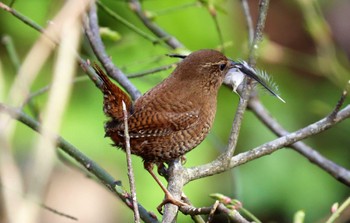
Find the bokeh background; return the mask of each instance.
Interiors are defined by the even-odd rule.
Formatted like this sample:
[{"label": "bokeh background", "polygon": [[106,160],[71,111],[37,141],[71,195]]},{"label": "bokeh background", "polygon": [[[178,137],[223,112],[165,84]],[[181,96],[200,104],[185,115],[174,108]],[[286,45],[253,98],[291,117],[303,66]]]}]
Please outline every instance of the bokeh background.
[{"label": "bokeh background", "polygon": [[[264,40],[258,50],[257,67],[267,71],[279,86],[281,95],[287,103],[282,103],[263,92],[259,92],[261,99],[272,115],[289,131],[294,131],[320,119],[330,113],[350,77],[350,28],[349,23],[350,1],[344,0],[326,1],[283,0],[271,1],[267,19]],[[185,192],[196,207],[212,205],[214,201],[208,195],[212,193],[221,193],[241,201],[244,206],[264,222],[292,222],[293,216],[298,210],[305,210],[307,222],[323,222],[330,214],[331,206],[336,202],[341,202],[349,196],[349,189],[291,149],[286,148],[225,173],[192,182],[185,187]],[[104,168],[128,188],[125,154],[110,145],[111,141],[104,137],[103,125],[106,120],[102,111],[102,95],[89,79],[75,84],[62,124],[61,135]],[[101,185],[57,158],[54,174],[47,190],[44,204],[76,217],[82,222],[132,222],[132,212]],[[183,0],[174,1],[164,0],[143,0],[142,5],[156,23],[184,44],[187,49],[179,49],[175,52],[195,51],[204,48],[221,48],[219,36],[213,20],[208,10],[207,1]],[[164,55],[174,52],[163,44],[154,44],[129,29],[99,9],[100,26],[109,28],[103,39],[108,52],[115,64],[128,75],[176,62]],[[228,88],[223,87],[219,93],[217,117],[210,135],[199,147],[188,154],[186,166],[200,165],[212,160],[223,151],[227,142],[238,99]],[[223,37],[225,54],[234,59],[247,59],[249,46],[245,20],[240,1],[217,0],[208,2],[213,3]],[[350,169],[350,124],[348,119],[334,128],[304,141],[328,158],[345,167]],[[40,34],[6,12],[0,10],[0,37],[7,35],[12,38],[21,61]],[[133,157],[138,199],[147,209],[156,213],[156,207],[163,198],[163,194],[149,174],[144,169],[140,158]],[[245,115],[236,153],[249,150],[276,137],[248,111]],[[63,5],[64,1],[16,0],[13,7],[41,25],[45,27]],[[17,162],[24,174],[36,170],[28,169],[27,161],[33,149],[34,142],[38,135],[24,125],[18,124],[14,141],[14,151]],[[140,29],[152,35],[130,9],[126,1],[104,1],[107,6]],[[16,74],[16,68],[11,62],[3,43],[0,47],[0,61],[4,76],[3,92],[7,92]],[[131,80],[144,93],[166,77],[172,71],[168,70]],[[45,65],[32,88],[33,93],[51,83],[54,55]],[[24,109],[29,114],[35,117],[46,102],[47,93],[35,98],[31,105]],[[43,209],[40,222],[72,222]],[[80,53],[83,58],[95,60],[87,41],[83,39]],[[258,10],[258,1],[248,1],[255,22]],[[179,222],[191,222],[190,217],[179,214]],[[338,222],[349,222],[350,216],[349,212]],[[76,76],[85,76],[78,67]],[[12,190],[2,184],[0,190]]]}]

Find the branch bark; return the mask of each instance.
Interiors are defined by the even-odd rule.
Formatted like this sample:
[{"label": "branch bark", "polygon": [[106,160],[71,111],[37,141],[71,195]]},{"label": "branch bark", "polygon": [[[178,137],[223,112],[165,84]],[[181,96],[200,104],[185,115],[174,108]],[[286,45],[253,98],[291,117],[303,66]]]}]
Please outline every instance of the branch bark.
[{"label": "branch bark", "polygon": [[[61,137],[57,136],[57,145],[63,151],[78,162],[85,168],[95,176],[96,176],[101,183],[115,195],[119,197],[128,207],[132,209],[133,208],[128,204],[132,203],[130,195],[124,190],[122,186],[118,185],[117,181],[108,173],[96,163],[80,151],[67,141]],[[10,107],[0,103],[0,111],[9,115],[13,118],[19,121],[32,129],[38,133],[41,128],[40,123],[34,120],[20,110],[15,108]],[[138,210],[139,208],[141,218],[146,222],[154,223],[159,222],[140,204],[138,204]]]},{"label": "branch bark", "polygon": [[162,40],[170,47],[173,49],[184,48],[184,47],[175,37],[170,35],[167,33],[156,24],[150,20],[142,9],[141,3],[137,0],[129,0],[129,3],[131,10],[135,12],[135,13],[147,28],[158,37]]},{"label": "branch bark", "polygon": [[[350,186],[350,171],[328,159],[323,156],[318,152],[304,143],[302,142],[297,142],[289,146],[295,150],[308,159],[313,163],[321,168],[327,172],[334,177],[334,178],[348,186]],[[256,116],[261,121],[273,132],[278,136],[282,136],[291,134],[287,131],[272,117],[270,115],[266,109],[259,100],[254,99],[249,101],[249,107]],[[337,104],[335,110],[327,117],[333,120],[338,113],[340,108],[342,105],[347,94],[347,88],[343,93],[340,100]]]},{"label": "branch bark", "polygon": [[241,153],[231,158],[230,161],[229,168],[225,168],[222,164],[218,159],[208,164],[200,166],[187,169],[188,179],[187,183],[193,180],[198,179],[220,173],[253,160],[272,153],[284,147],[292,145],[296,142],[317,134],[326,130],[330,128],[336,124],[350,117],[350,104],[343,109],[336,115],[333,121],[327,117],[320,120],[301,129],[289,134],[276,139],[246,152]]},{"label": "branch bark", "polygon": [[[168,189],[176,199],[180,199],[182,191],[184,185],[193,180],[220,173],[258,158],[272,153],[286,146],[290,146],[327,171],[340,181],[350,186],[350,171],[337,165],[323,157],[314,150],[303,143],[298,141],[321,132],[350,117],[350,105],[340,110],[341,105],[336,107],[335,111],[329,116],[304,128],[290,134],[282,128],[277,121],[273,120],[268,114],[266,110],[257,99],[248,100],[251,92],[251,87],[249,84],[243,94],[242,99],[239,104],[233,124],[227,151],[217,159],[210,163],[198,167],[186,168],[182,167],[181,162],[177,160],[169,164],[169,180]],[[274,132],[281,137],[249,151],[233,156],[235,149],[242,119],[247,106]],[[121,70],[114,66],[111,60],[107,54],[99,34],[99,28],[95,4],[93,4],[90,10],[88,17],[84,22],[84,26],[86,34],[96,55],[106,70],[109,75],[120,83],[132,97],[135,101],[141,94],[136,88],[128,79]],[[74,158],[93,174],[110,190],[119,197],[130,207],[130,196],[121,187],[117,185],[115,180],[95,163],[63,139],[59,137],[58,144],[65,152]],[[136,13],[147,28],[160,38],[173,49],[180,48],[184,46],[175,38],[166,33],[146,16],[138,0],[129,0],[131,8]],[[251,43],[249,58],[249,62],[254,65],[256,60],[255,51],[262,37],[269,1],[263,0],[260,3],[260,12],[253,39],[251,30],[249,33]],[[0,109],[11,115],[32,128],[37,131],[41,126],[21,111],[0,104]],[[169,204],[165,206],[163,222],[172,222],[176,221],[178,209],[176,206]],[[0,1],[0,7],[6,10],[35,29],[41,32],[43,29],[17,12],[5,6]],[[98,80],[88,64],[78,56],[78,60],[94,82],[99,86]],[[142,219],[146,222],[159,222],[139,204],[139,208]],[[251,19],[248,7],[245,11],[247,19]],[[247,2],[242,0],[242,4]],[[250,29],[252,29],[252,25],[249,25]]]},{"label": "branch bark", "polygon": [[86,35],[95,54],[98,59],[99,60],[109,76],[115,80],[129,93],[133,100],[135,100],[142,95],[139,90],[135,87],[121,70],[114,65],[112,60],[107,54],[99,33],[98,16],[97,18],[96,5],[92,3],[90,9],[88,13],[88,17],[84,21],[84,28]]}]

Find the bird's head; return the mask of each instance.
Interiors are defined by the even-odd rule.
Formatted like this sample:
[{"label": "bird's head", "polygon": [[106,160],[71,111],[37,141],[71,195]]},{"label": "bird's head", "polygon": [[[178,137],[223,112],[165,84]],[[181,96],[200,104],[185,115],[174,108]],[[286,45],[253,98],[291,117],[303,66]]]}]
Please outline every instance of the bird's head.
[{"label": "bird's head", "polygon": [[243,82],[245,75],[253,79],[263,86],[266,90],[279,99],[284,102],[284,101],[271,87],[265,77],[259,76],[257,71],[251,67],[244,61],[234,61],[228,58],[219,51],[208,49],[203,50],[195,51],[187,56],[179,55],[170,55],[168,56],[181,58],[183,59],[174,72],[174,76],[180,80],[189,81],[200,85],[206,90],[210,92],[214,90],[216,92],[223,82],[232,86],[234,91],[236,92],[237,87]]},{"label": "bird's head", "polygon": [[221,53],[214,50],[206,49],[193,52],[187,56],[177,55],[169,55],[173,57],[178,57],[183,59],[176,69],[173,74],[178,80],[195,83],[195,84],[200,86],[205,91],[217,91],[221,85],[225,77],[228,72],[234,65],[228,58]]}]

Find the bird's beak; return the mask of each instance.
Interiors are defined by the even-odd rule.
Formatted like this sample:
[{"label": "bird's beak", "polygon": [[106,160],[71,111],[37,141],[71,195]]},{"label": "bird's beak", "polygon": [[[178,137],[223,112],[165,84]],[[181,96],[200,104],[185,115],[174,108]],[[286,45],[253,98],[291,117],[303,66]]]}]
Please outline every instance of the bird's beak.
[{"label": "bird's beak", "polygon": [[255,80],[259,83],[268,91],[273,95],[283,102],[285,103],[285,101],[276,93],[272,90],[264,80],[259,77],[256,71],[244,61],[234,62],[236,61],[231,60],[231,65],[234,72],[237,73],[238,71],[247,76]]}]

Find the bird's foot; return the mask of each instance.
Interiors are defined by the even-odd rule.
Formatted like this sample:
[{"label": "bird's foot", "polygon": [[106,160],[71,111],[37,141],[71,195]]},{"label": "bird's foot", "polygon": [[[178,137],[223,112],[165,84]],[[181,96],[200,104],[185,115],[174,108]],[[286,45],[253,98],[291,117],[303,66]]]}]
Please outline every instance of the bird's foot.
[{"label": "bird's foot", "polygon": [[162,210],[163,206],[166,204],[170,203],[179,207],[184,206],[188,206],[189,204],[183,202],[176,199],[169,193],[169,194],[164,195],[166,196],[165,198],[157,208],[158,212],[163,215]]},{"label": "bird's foot", "polygon": [[167,180],[168,176],[168,170],[166,166],[165,167],[164,163],[159,163],[161,164],[157,164],[157,168],[158,166],[157,170],[158,174],[166,178]]}]

